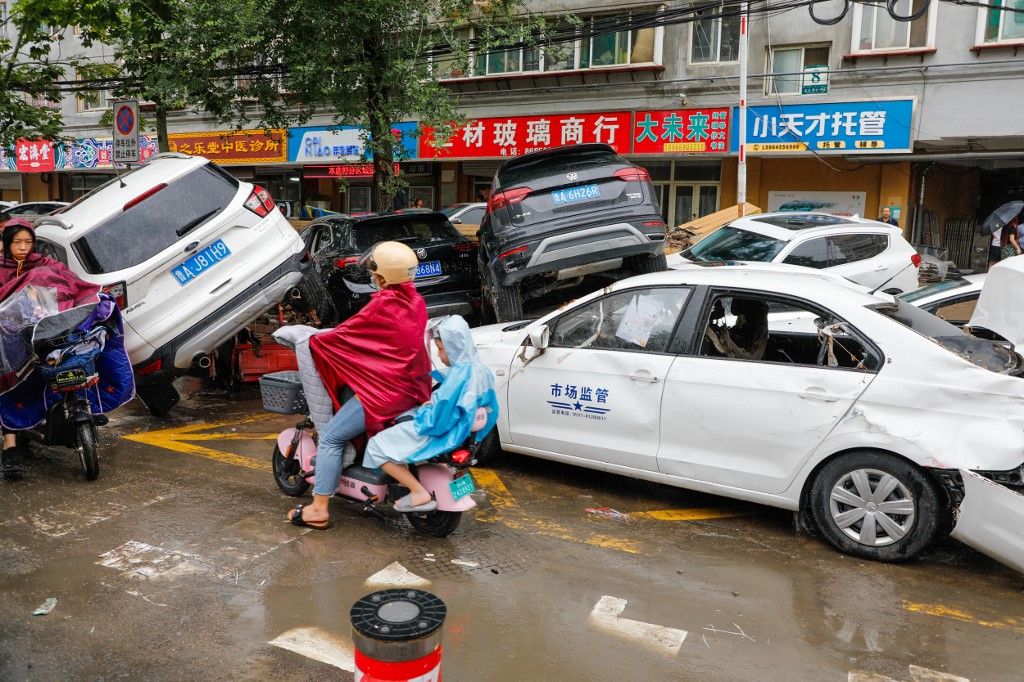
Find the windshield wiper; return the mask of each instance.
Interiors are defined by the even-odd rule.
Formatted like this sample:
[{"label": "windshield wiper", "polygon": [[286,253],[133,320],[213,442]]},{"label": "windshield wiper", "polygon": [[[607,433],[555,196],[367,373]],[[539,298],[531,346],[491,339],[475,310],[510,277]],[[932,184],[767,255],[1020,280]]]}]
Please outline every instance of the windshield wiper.
[{"label": "windshield wiper", "polygon": [[222,209],[216,208],[177,229],[175,233],[179,237],[183,236],[194,228],[207,220],[220,211]]}]

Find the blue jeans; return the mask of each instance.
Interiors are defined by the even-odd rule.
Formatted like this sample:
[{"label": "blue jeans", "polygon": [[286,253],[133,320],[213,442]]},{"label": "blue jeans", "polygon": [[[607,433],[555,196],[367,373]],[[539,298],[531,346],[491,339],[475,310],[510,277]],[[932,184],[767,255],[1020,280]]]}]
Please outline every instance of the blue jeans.
[{"label": "blue jeans", "polygon": [[354,437],[365,431],[365,415],[362,405],[355,397],[345,402],[320,433],[315,468],[314,495],[330,496],[335,493],[340,483],[343,461],[343,453],[346,445]]}]

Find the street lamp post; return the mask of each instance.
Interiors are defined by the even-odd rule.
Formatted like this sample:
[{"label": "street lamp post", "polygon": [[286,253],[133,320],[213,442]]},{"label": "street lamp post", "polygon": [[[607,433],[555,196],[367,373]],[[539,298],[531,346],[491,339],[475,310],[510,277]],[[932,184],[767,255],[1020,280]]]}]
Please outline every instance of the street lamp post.
[{"label": "street lamp post", "polygon": [[747,199],[747,188],[746,146],[747,85],[748,39],[748,0],[743,0],[740,7],[739,66],[739,74],[738,145],[737,186],[737,201],[740,216],[744,216]]}]

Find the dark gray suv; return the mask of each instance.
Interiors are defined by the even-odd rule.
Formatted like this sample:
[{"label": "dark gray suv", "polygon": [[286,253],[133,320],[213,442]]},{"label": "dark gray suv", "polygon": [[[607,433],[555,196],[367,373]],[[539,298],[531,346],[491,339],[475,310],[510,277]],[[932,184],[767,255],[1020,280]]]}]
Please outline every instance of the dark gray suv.
[{"label": "dark gray suv", "polygon": [[533,153],[507,161],[498,169],[480,231],[480,266],[484,304],[490,306],[498,322],[522,319],[524,301],[579,283],[585,275],[608,270],[623,270],[632,275],[665,270],[667,266],[663,250],[666,230],[647,171],[622,158],[607,144],[584,144]]}]

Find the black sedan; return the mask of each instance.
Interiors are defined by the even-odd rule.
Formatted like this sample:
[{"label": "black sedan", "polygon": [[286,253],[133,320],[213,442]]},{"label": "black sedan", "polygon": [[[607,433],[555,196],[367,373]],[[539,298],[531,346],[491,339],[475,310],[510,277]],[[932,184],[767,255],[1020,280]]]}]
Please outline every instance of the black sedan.
[{"label": "black sedan", "polygon": [[473,315],[479,307],[479,284],[476,244],[461,235],[441,212],[410,212],[354,216],[332,215],[317,219],[302,231],[308,249],[313,256],[315,267],[326,287],[337,311],[339,320],[347,319],[365,304],[373,292],[368,271],[358,265],[359,257],[381,241],[399,241],[411,247],[420,260],[415,283],[426,302],[429,315],[436,316],[452,314]]}]

